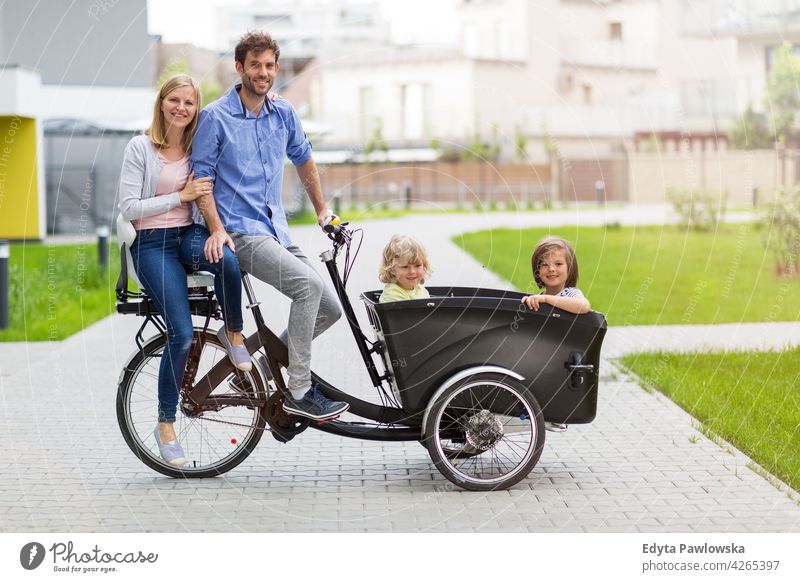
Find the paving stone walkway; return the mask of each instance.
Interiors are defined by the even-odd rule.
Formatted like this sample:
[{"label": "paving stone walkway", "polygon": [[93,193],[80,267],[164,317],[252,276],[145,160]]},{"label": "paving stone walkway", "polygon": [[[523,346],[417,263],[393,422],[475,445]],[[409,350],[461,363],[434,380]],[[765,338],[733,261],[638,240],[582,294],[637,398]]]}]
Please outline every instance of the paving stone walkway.
[{"label": "paving stone walkway", "polygon": [[[782,347],[800,338],[796,324],[611,328],[604,344],[598,417],[592,424],[573,426],[564,434],[549,433],[541,460],[528,478],[507,492],[476,493],[457,490],[435,470],[425,450],[418,443],[380,443],[347,439],[308,430],[286,446],[266,435],[247,461],[223,477],[198,481],[173,480],[154,473],[133,457],[118,432],[114,406],[119,372],[134,346],[135,318],[112,316],[61,343],[0,345],[0,531],[141,532],[279,532],[283,531],[428,532],[800,532],[798,493],[779,489],[747,467],[749,460],[735,450],[711,442],[694,428],[693,419],[662,395],[644,391],[609,360],[639,348],[704,349],[711,347]],[[665,208],[622,208],[597,211],[539,213],[534,215],[422,216],[366,224],[367,235],[349,284],[359,317],[364,317],[355,292],[378,287],[376,273],[380,250],[392,232],[408,232],[425,241],[437,267],[434,282],[496,287],[506,285],[449,242],[459,232],[501,225],[551,224],[656,223],[670,219]],[[314,368],[336,384],[369,399],[368,382],[345,324],[340,322],[314,344]],[[270,311],[269,322],[277,327],[285,324],[285,300],[260,283],[256,292]],[[327,245],[315,228],[294,228],[294,238],[313,259]]]}]

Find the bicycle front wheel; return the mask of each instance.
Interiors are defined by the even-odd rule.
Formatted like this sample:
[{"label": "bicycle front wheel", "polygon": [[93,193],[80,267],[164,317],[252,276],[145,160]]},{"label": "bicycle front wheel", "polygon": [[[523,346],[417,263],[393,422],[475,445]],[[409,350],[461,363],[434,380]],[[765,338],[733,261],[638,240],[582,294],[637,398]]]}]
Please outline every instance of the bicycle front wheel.
[{"label": "bicycle front wheel", "polygon": [[[145,465],[166,476],[200,478],[220,475],[239,465],[253,450],[259,441],[265,428],[267,392],[255,362],[250,372],[232,371],[210,394],[209,399],[223,404],[207,407],[196,415],[188,416],[179,404],[175,424],[177,437],[187,456],[188,464],[180,468],[170,465],[161,458],[153,432],[157,421],[158,387],[159,367],[166,343],[166,336],[160,335],[150,339],[132,359],[123,372],[117,393],[117,418],[123,437],[133,452]],[[204,342],[195,379],[203,377],[207,371],[221,360],[227,358],[227,353],[214,334],[195,329],[195,339]],[[224,405],[225,397],[246,397],[254,403],[249,405],[238,404]]]},{"label": "bicycle front wheel", "polygon": [[541,410],[536,400],[523,384],[502,374],[492,373],[477,373],[459,381],[442,392],[428,406],[424,442],[436,467],[448,480],[467,490],[488,491],[508,488],[525,478],[537,463],[544,445],[544,425]]}]

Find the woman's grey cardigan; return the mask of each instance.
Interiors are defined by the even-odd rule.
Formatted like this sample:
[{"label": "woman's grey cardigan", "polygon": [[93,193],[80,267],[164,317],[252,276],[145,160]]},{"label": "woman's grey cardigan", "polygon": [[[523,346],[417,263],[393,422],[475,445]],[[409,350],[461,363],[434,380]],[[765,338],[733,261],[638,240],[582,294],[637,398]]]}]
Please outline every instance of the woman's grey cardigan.
[{"label": "woman's grey cardigan", "polygon": [[[149,136],[145,135],[140,135],[135,137],[127,144],[124,155],[120,179],[118,205],[123,218],[130,221],[164,213],[180,205],[180,192],[175,192],[155,197],[156,188],[159,176],[164,166],[164,161],[158,156]],[[202,219],[196,205],[193,203],[193,221],[202,223]]]}]

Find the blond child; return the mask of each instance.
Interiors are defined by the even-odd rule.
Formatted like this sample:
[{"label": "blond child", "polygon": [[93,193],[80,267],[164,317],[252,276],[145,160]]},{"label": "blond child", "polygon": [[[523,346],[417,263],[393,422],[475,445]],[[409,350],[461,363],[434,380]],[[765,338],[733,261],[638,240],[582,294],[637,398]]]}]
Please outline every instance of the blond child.
[{"label": "blond child", "polygon": [[393,235],[383,251],[381,267],[379,273],[379,280],[386,284],[379,300],[380,303],[402,300],[428,298],[430,295],[423,285],[425,281],[431,274],[430,262],[427,253],[422,245],[415,238],[405,235]]},{"label": "blond child", "polygon": [[560,237],[550,236],[541,240],[535,248],[531,259],[531,263],[534,279],[538,287],[545,289],[540,294],[522,297],[521,301],[534,311],[538,311],[540,305],[547,304],[572,313],[580,314],[587,313],[590,309],[590,304],[581,291],[576,287],[578,279],[578,264],[574,249],[568,241]]}]

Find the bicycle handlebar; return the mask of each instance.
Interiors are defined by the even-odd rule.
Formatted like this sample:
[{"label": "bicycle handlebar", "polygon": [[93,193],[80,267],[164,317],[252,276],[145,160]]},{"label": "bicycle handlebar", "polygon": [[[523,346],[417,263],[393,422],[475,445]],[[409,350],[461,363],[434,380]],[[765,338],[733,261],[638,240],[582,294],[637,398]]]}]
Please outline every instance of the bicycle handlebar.
[{"label": "bicycle handlebar", "polygon": [[342,222],[334,223],[333,221],[323,226],[323,230],[334,243],[337,246],[344,244],[346,240],[349,231],[346,227],[350,222]]}]

